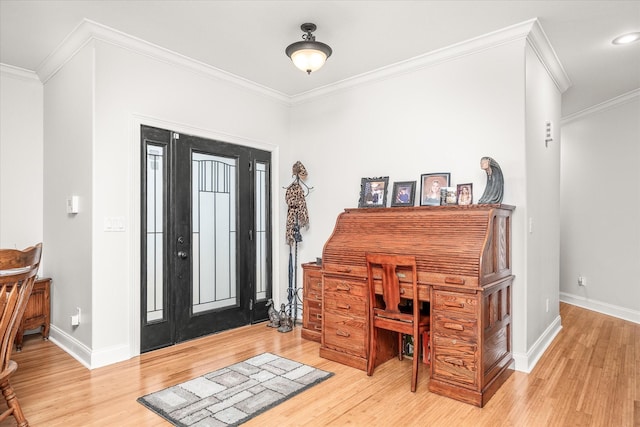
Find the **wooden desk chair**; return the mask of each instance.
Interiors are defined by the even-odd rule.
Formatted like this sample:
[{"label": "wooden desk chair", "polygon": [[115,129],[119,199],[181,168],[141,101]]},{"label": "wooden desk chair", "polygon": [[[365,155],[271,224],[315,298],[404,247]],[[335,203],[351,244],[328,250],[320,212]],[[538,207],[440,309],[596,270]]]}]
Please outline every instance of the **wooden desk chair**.
[{"label": "wooden desk chair", "polygon": [[[411,391],[416,392],[420,347],[419,342],[424,332],[429,330],[430,324],[429,316],[420,314],[420,302],[418,298],[416,261],[414,256],[406,256],[379,254],[367,254],[366,258],[369,289],[369,355],[367,363],[367,375],[372,376],[375,366],[378,328],[398,332],[399,357],[402,361],[402,338],[404,334],[413,336],[414,344],[413,366]],[[400,286],[397,269],[402,267],[406,270],[410,268],[413,293],[412,294],[412,312],[408,313],[400,310],[399,306],[404,293]],[[376,299],[375,281],[381,281],[382,287],[382,304]],[[380,266],[382,270],[382,277],[374,277],[374,269],[379,271]]]},{"label": "wooden desk chair", "polygon": [[23,413],[15,393],[10,383],[10,377],[17,369],[17,364],[11,358],[15,337],[19,327],[34,284],[40,261],[42,244],[38,244],[22,251],[11,249],[0,249],[0,389],[6,401],[8,408],[0,414],[0,421],[5,420],[10,414],[14,417],[19,427],[25,427],[29,425]]}]

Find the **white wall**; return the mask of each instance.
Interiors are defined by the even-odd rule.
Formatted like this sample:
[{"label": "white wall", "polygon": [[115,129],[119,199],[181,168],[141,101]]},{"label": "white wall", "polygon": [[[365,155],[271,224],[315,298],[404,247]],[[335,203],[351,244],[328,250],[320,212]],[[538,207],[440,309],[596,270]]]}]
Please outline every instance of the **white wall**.
[{"label": "white wall", "polygon": [[[526,286],[524,313],[515,312],[514,317],[524,315],[526,320],[526,347],[528,354],[526,371],[530,370],[560,327],[558,294],[559,287],[560,191],[560,135],[561,93],[531,46],[527,44],[526,55],[526,187],[526,206],[523,207],[526,260],[526,281],[519,280],[517,285]],[[546,143],[546,121],[551,121],[553,142]]]},{"label": "white wall", "polygon": [[[43,187],[43,155],[42,151],[43,137],[42,129],[43,111],[43,92],[42,85],[35,73],[17,68],[0,65],[0,247],[22,249],[43,241],[43,207],[42,203]],[[45,260],[47,252],[45,247],[39,273],[41,277],[45,272]]]},{"label": "white wall", "polygon": [[[594,310],[640,323],[640,167],[640,88],[629,94],[610,101],[567,119],[562,129],[562,160],[561,205],[562,218],[560,259],[561,263],[560,288],[562,300]],[[586,277],[586,287],[579,287],[576,282],[579,275]]]},{"label": "white wall", "polygon": [[361,177],[389,176],[389,182],[416,180],[420,190],[420,174],[435,172],[450,172],[452,184],[473,182],[474,201],[478,200],[486,185],[486,174],[480,167],[481,156],[492,156],[501,166],[505,179],[504,203],[516,205],[513,218],[513,269],[516,279],[514,286],[514,300],[520,303],[514,307],[514,350],[526,353],[525,308],[525,252],[524,219],[526,210],[525,125],[525,80],[524,39],[510,43],[379,81],[355,87],[310,100],[293,108],[291,123],[291,140],[300,142],[293,151],[295,158],[287,159],[283,154],[283,165],[301,159],[309,173],[308,184],[314,188],[309,197],[310,227],[304,233],[299,255],[302,262],[321,256],[324,243],[333,230],[337,215],[345,208],[358,206]]},{"label": "white wall", "polygon": [[[44,247],[47,252],[48,271],[53,279],[51,294],[51,339],[58,342],[81,358],[92,349],[92,241],[94,162],[93,139],[93,49],[89,46],[70,59],[61,70],[50,79],[44,87]],[[66,199],[72,195],[79,196],[79,214],[68,214],[66,210]],[[76,306],[82,309],[81,326],[75,328],[71,327],[70,316],[76,313]],[[60,341],[61,332],[68,336],[68,341]]]},{"label": "white wall", "polygon": [[[74,352],[84,364],[95,367],[127,358],[139,351],[140,288],[139,275],[140,243],[139,219],[140,215],[140,124],[148,124],[186,133],[252,146],[273,152],[273,170],[278,171],[279,150],[287,145],[288,105],[276,99],[180,65],[159,60],[103,41],[94,40],[87,44],[45,84],[46,163],[45,236],[49,250],[57,254],[55,276],[60,285],[56,290],[52,320],[52,339]],[[65,196],[70,194],[80,195],[81,212],[74,217],[63,212]],[[104,231],[105,218],[122,217],[126,226],[123,232]],[[76,306],[82,309],[82,322],[75,330],[68,324]],[[285,247],[281,245],[274,248],[276,261]],[[274,177],[274,187],[277,188],[277,172]],[[274,271],[276,280],[280,272]]]},{"label": "white wall", "polygon": [[[92,279],[94,291],[94,351],[109,350],[123,343],[123,339],[130,333],[137,338],[139,321],[140,197],[140,152],[139,123],[161,124],[169,129],[272,151],[276,172],[278,163],[278,150],[286,151],[287,143],[288,105],[250,90],[218,80],[186,68],[164,63],[108,43],[98,42],[96,54],[95,103],[96,112],[95,133],[95,177],[102,177],[95,180],[93,264],[96,268]],[[103,218],[113,216],[126,218],[127,230],[123,233],[108,233],[103,231]],[[284,245],[274,246],[274,251],[284,250]],[[122,304],[123,299],[129,301],[130,305]]]}]

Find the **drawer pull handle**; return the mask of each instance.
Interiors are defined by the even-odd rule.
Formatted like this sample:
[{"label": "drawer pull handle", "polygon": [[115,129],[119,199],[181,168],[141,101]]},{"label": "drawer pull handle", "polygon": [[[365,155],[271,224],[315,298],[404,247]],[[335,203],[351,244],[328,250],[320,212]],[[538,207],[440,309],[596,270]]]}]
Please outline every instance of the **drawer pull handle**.
[{"label": "drawer pull handle", "polygon": [[464,308],[464,303],[458,303],[449,301],[445,301],[444,304],[447,307]]},{"label": "drawer pull handle", "polygon": [[348,267],[346,268],[339,269],[339,271],[347,273],[349,273],[353,270],[352,269]]},{"label": "drawer pull handle", "polygon": [[460,359],[454,358],[444,358],[444,361],[447,363],[458,366],[464,366],[464,362]]},{"label": "drawer pull handle", "polygon": [[456,277],[445,277],[444,282],[448,284],[451,284],[464,285],[465,281],[464,278]]},{"label": "drawer pull handle", "polygon": [[352,287],[347,284],[343,283],[339,283],[336,288],[337,290],[346,291],[350,291]]},{"label": "drawer pull handle", "polygon": [[337,308],[349,310],[350,308],[350,304],[344,303],[337,303]]},{"label": "drawer pull handle", "polygon": [[316,317],[318,320],[322,320],[322,314],[316,314]]},{"label": "drawer pull handle", "polygon": [[344,337],[350,337],[350,333],[346,331],[338,330],[336,330],[336,335]]},{"label": "drawer pull handle", "polygon": [[443,326],[448,329],[462,331],[464,330],[464,327],[462,325],[453,323],[446,322]]},{"label": "drawer pull handle", "polygon": [[315,298],[317,300],[322,300],[322,295],[316,295]]},{"label": "drawer pull handle", "polygon": [[401,295],[405,294],[405,290],[404,288],[400,288],[399,292]]},{"label": "drawer pull handle", "polygon": [[314,329],[320,331],[322,330],[322,326],[320,325],[314,325]]},{"label": "drawer pull handle", "polygon": [[397,277],[400,278],[404,278],[407,276],[403,273],[398,272],[397,274],[396,272]]}]

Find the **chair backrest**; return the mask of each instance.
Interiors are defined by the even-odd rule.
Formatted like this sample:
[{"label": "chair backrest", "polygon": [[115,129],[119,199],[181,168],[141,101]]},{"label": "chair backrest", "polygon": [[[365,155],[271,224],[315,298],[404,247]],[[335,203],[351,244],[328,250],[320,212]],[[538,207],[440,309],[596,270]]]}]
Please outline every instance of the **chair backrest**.
[{"label": "chair backrest", "polygon": [[[386,254],[374,254],[368,253],[366,257],[371,296],[374,297],[374,266],[379,265],[382,269],[381,284],[382,282],[382,298],[385,304],[385,312],[392,314],[401,314],[399,307],[402,298],[406,298],[401,292],[400,281],[398,275],[398,268],[411,269],[411,274],[412,286],[414,299],[417,299],[417,270],[415,256],[392,255]],[[413,305],[416,314],[419,308],[416,300]]]},{"label": "chair backrest", "polygon": [[0,371],[4,370],[8,365],[11,355],[15,338],[34,284],[41,257],[42,244],[40,243],[24,250],[6,249],[0,249]]}]

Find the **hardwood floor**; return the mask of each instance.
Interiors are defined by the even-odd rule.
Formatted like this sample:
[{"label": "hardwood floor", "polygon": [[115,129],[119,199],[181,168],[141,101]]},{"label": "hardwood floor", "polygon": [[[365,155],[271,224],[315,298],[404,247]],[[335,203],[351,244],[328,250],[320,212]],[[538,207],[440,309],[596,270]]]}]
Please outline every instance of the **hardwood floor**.
[{"label": "hardwood floor", "polygon": [[[245,426],[419,426],[640,426],[640,325],[561,303],[563,329],[531,373],[514,372],[486,406],[482,409],[433,394],[428,391],[428,369],[422,365],[416,394],[410,392],[411,362],[394,359],[377,368],[372,377],[367,377],[367,373],[318,357],[319,344],[301,339],[299,326],[291,333],[280,333],[261,324],[217,334],[146,354],[124,362],[90,371],[52,343],[43,341],[36,335],[26,336],[23,351],[13,355],[19,366],[12,382],[27,417],[33,427],[118,426],[170,426],[167,422],[135,401],[138,397],[187,380],[263,352],[270,352],[335,373],[330,379],[273,408],[248,422]],[[1,425],[12,426],[12,418]]]}]

